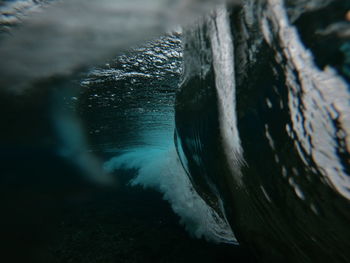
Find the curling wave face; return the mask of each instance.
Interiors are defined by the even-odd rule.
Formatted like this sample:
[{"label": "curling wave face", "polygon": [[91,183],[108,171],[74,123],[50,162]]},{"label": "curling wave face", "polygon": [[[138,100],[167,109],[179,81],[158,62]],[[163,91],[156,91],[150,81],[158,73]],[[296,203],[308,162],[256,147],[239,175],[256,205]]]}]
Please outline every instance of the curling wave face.
[{"label": "curling wave face", "polygon": [[[346,262],[349,257],[348,250],[350,234],[348,228],[349,212],[349,126],[350,98],[347,71],[348,64],[346,48],[349,43],[345,28],[349,28],[345,13],[350,9],[347,3],[338,1],[285,1],[279,0],[257,1],[245,1],[241,8],[236,9],[229,15],[222,14],[228,11],[217,10],[187,32],[184,56],[185,75],[176,102],[176,130],[184,161],[197,191],[214,209],[226,215],[240,242],[249,247],[264,261],[313,262]],[[221,36],[231,26],[232,40]],[[322,45],[331,45],[331,49],[324,49]],[[333,60],[334,55],[344,59]],[[230,58],[230,49],[235,50]],[[231,69],[233,62],[236,73]]]}]

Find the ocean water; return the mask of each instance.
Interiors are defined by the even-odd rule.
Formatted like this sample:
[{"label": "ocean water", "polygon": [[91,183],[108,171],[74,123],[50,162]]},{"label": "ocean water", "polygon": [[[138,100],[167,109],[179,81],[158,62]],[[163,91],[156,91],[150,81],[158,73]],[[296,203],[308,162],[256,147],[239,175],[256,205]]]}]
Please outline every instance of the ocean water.
[{"label": "ocean water", "polygon": [[5,244],[2,258],[17,262],[194,262],[349,262],[349,146],[350,118],[349,67],[349,23],[350,1],[336,0],[290,1],[286,0],[208,1],[163,1],[159,0],[135,1],[38,1],[0,1],[0,109],[2,120],[0,134],[2,215],[0,233]]},{"label": "ocean water", "polygon": [[175,114],[174,110],[175,96],[178,86],[182,69],[182,56],[181,33],[177,32],[150,42],[143,46],[134,48],[129,54],[120,56],[103,68],[94,68],[87,74],[86,79],[81,81],[83,92],[78,109],[82,111],[83,120],[89,125],[90,136],[93,141],[94,150],[116,155],[102,165],[106,171],[111,172],[121,170],[138,170],[137,176],[129,181],[130,186],[140,185],[146,188],[152,188],[162,193],[164,199],[168,201],[176,214],[180,216],[180,221],[193,237],[201,238],[203,237],[213,242],[236,243],[236,240],[226,220],[222,220],[195,192],[180,161],[177,156],[174,140]]},{"label": "ocean water", "polygon": [[[347,252],[349,232],[347,226],[348,216],[348,164],[349,156],[347,148],[349,105],[349,87],[346,73],[347,63],[346,47],[350,39],[340,32],[349,26],[346,14],[349,7],[347,1],[292,1],[256,1],[246,1],[241,8],[227,15],[225,10],[215,10],[212,15],[186,33],[187,50],[184,51],[185,71],[176,105],[176,129],[189,171],[196,189],[215,210],[225,214],[241,245],[249,246],[261,261],[286,262],[347,262],[349,257]],[[222,33],[231,30],[232,34]]]}]

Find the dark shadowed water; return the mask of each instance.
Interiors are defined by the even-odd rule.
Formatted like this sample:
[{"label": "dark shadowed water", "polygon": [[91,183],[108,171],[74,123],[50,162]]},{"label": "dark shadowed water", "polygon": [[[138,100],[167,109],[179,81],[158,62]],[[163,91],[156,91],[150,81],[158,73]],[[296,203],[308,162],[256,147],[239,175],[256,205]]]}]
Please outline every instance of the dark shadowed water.
[{"label": "dark shadowed water", "polygon": [[18,1],[0,1],[0,114],[2,121],[0,132],[0,205],[1,209],[0,234],[5,244],[0,259],[9,262],[302,262],[349,262],[350,178],[350,94],[349,90],[350,36],[350,0],[262,0],[233,1],[228,4],[198,4],[194,1],[146,1],[102,0],[98,3],[93,1]]}]

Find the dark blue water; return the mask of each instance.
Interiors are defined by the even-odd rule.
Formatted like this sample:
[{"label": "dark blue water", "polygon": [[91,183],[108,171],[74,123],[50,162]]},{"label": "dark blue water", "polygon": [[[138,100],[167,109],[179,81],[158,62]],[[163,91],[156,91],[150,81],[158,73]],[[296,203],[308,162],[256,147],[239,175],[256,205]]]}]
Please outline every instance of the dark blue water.
[{"label": "dark blue water", "polygon": [[1,1],[0,32],[0,110],[2,118],[0,138],[2,208],[1,235],[6,243],[3,258],[10,257],[14,261],[53,262],[206,262],[252,261],[265,262],[348,262],[350,233],[348,229],[350,188],[349,163],[350,96],[349,91],[349,1],[332,0],[324,1],[251,0],[231,5],[197,5],[189,1],[175,1],[171,6],[151,0],[146,3],[104,0],[99,4],[76,0],[54,4],[49,1]]},{"label": "dark blue water", "polygon": [[[251,248],[262,261],[313,262],[348,262],[349,177],[348,168],[349,161],[348,142],[349,90],[346,72],[347,64],[346,48],[350,39],[341,33],[349,24],[346,17],[348,1],[313,2],[308,5],[302,1],[293,3],[270,0],[261,7],[257,1],[247,1],[241,10],[235,11],[230,18],[221,10],[188,33],[187,46],[187,61],[198,61],[200,65],[193,63],[185,64],[184,80],[176,103],[176,122],[177,134],[195,187],[211,206],[226,215],[240,243]],[[225,29],[231,24],[232,38],[225,41]],[[227,81],[227,70],[236,80]],[[223,50],[232,50],[223,54]],[[217,68],[218,60],[221,67]]]}]

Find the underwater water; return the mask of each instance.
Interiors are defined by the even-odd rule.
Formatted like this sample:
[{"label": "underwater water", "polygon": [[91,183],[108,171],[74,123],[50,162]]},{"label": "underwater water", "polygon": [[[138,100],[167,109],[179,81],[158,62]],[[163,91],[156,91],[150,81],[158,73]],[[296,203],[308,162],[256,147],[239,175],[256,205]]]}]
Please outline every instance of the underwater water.
[{"label": "underwater water", "polygon": [[0,110],[2,118],[0,137],[2,214],[0,232],[5,244],[2,258],[15,262],[222,262],[350,262],[349,199],[350,195],[349,162],[350,103],[349,80],[350,1],[340,0],[289,1],[285,0],[209,1],[166,1],[150,0],[146,2],[117,0],[89,1],[18,1],[0,1]]},{"label": "underwater water", "polygon": [[[83,94],[80,99],[78,108],[82,113],[82,117],[88,127],[94,150],[113,157],[104,163],[104,168],[109,172],[122,169],[138,170],[138,174],[129,184],[134,185],[141,185],[146,188],[154,188],[164,194],[164,199],[169,201],[174,211],[181,217],[181,221],[193,236],[200,237],[204,236],[215,241],[234,242],[233,235],[226,222],[221,222],[220,218],[212,214],[211,210],[195,192],[190,183],[177,155],[173,138],[174,126],[174,111],[175,95],[179,82],[182,65],[182,50],[179,32],[152,42],[145,46],[136,48],[127,55],[123,55],[118,57],[104,68],[92,70],[82,82],[83,88]],[[219,224],[215,230],[217,220]]]},{"label": "underwater water", "polygon": [[[346,50],[349,38],[339,32],[350,25],[346,18],[349,1],[315,1],[307,4],[302,1],[294,2],[270,0],[261,5],[258,1],[246,1],[241,9],[230,14],[224,9],[216,10],[214,15],[187,33],[187,60],[198,63],[185,63],[185,77],[176,103],[176,131],[195,187],[213,208],[226,215],[240,243],[249,246],[261,260],[296,262],[349,262],[348,248],[349,160],[348,146],[349,102]],[[232,35],[226,32],[232,29]]]}]

